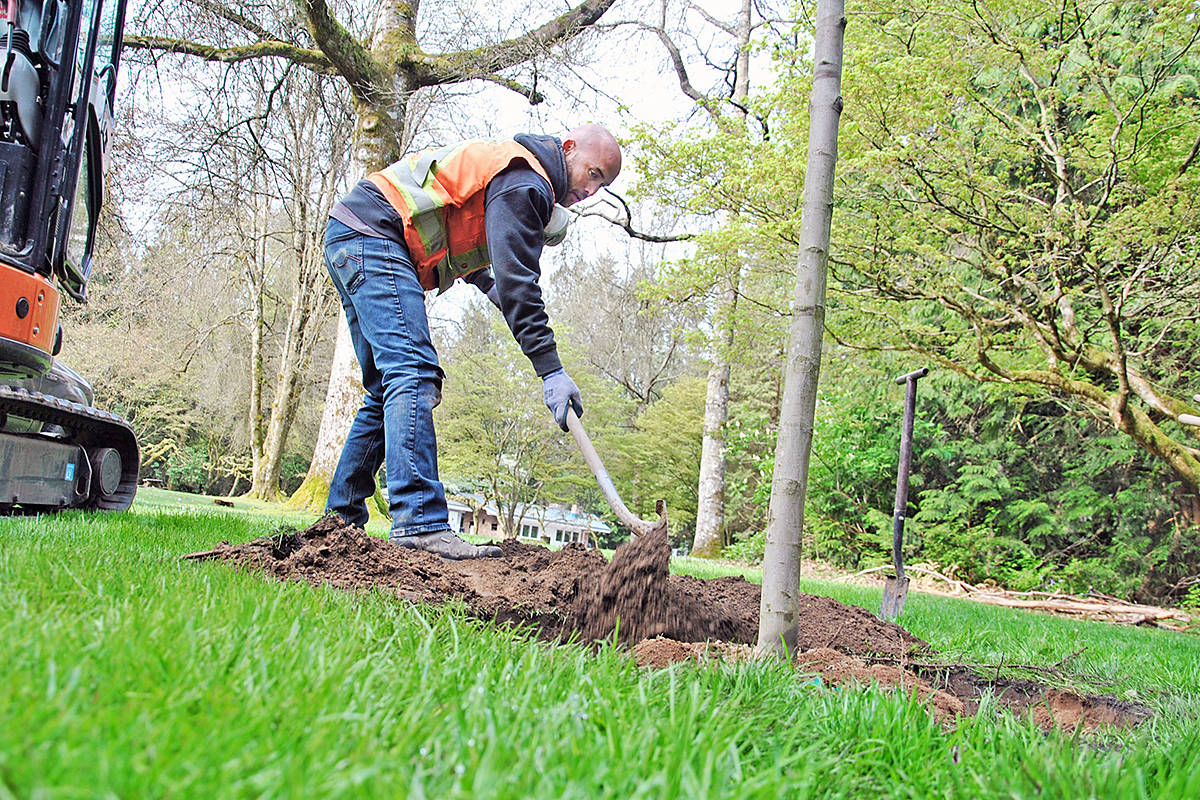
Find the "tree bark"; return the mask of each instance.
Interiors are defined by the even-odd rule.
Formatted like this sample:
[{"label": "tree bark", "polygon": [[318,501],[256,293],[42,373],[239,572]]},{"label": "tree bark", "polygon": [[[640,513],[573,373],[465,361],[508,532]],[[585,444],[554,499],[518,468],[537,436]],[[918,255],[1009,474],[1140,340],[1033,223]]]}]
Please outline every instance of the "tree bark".
[{"label": "tree bark", "polygon": [[305,479],[295,493],[289,498],[288,506],[322,512],[328,499],[329,488],[341,449],[358,408],[362,402],[364,392],[361,381],[361,374],[353,350],[348,326],[343,315],[338,315],[338,330],[332,369],[314,455]]},{"label": "tree bark", "polygon": [[794,313],[791,327],[771,497],[768,513],[758,644],[764,650],[778,653],[794,648],[798,613],[804,503],[813,430],[823,334],[834,171],[836,163],[838,126],[842,102],[840,94],[844,28],[844,0],[818,0],[814,48],[814,76],[810,107],[810,132],[802,214]]},{"label": "tree bark", "polygon": [[256,206],[250,209],[251,223],[251,236],[246,259],[245,273],[246,289],[250,296],[251,312],[250,349],[250,384],[248,417],[252,462],[252,493],[261,467],[261,457],[264,434],[262,422],[263,386],[265,375],[263,348],[264,330],[265,326],[263,296],[264,289],[261,278],[265,261],[265,238],[258,229],[259,212]]},{"label": "tree bark", "polygon": [[725,319],[721,320],[721,336],[715,341],[708,376],[700,469],[698,483],[698,500],[695,535],[691,555],[698,557],[717,557],[723,545],[725,489],[725,429],[728,419],[729,401],[730,357],[734,332],[732,315],[736,308],[737,286],[735,277],[723,293],[720,304],[726,311]]},{"label": "tree bark", "polygon": [[300,382],[318,339],[319,323],[326,315],[333,293],[325,274],[321,244],[323,240],[307,224],[296,229],[294,248],[300,257],[299,281],[290,304],[288,322],[275,381],[275,391],[262,449],[262,463],[255,471],[255,485],[249,494],[269,500],[279,500],[283,458],[287,440],[298,411],[301,397]]}]

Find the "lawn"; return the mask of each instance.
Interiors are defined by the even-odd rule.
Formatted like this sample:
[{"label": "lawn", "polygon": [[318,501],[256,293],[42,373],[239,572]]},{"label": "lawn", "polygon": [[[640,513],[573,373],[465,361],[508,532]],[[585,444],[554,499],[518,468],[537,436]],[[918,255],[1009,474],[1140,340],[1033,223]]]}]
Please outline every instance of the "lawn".
[{"label": "lawn", "polygon": [[[1072,732],[1044,733],[1028,721],[988,712],[943,729],[912,700],[871,691],[830,691],[775,663],[641,671],[621,651],[540,645],[519,632],[471,622],[457,610],[416,607],[382,593],[352,594],[324,587],[277,583],[215,563],[179,562],[179,554],[265,535],[281,522],[274,509],[240,504],[231,510],[153,490],[143,492],[131,513],[0,520],[0,628],[6,680],[0,695],[0,797],[789,797],[1199,797],[1200,636],[1067,620],[912,593],[901,623],[953,660],[985,664],[1059,664],[1067,681],[1149,705],[1157,716],[1137,730],[1084,737]],[[879,590],[812,581],[804,589],[877,610]]]}]

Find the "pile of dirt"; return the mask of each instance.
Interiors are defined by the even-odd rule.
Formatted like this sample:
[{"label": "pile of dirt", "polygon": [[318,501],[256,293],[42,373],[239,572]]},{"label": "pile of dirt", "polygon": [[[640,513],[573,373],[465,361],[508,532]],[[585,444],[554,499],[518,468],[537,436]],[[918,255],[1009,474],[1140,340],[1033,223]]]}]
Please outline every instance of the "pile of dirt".
[{"label": "pile of dirt", "polygon": [[[618,549],[611,563],[598,552],[573,544],[556,551],[511,540],[501,542],[502,558],[455,562],[402,548],[328,515],[302,532],[290,532],[235,545],[227,544],[185,558],[222,560],[262,571],[280,580],[327,584],[348,589],[384,588],[412,601],[434,603],[460,599],[476,618],[531,626],[546,640],[578,639],[587,642],[614,638],[629,644],[658,636],[685,642],[717,640],[738,643],[756,643],[761,589],[737,576],[707,580],[668,574],[669,552],[665,529],[657,529]],[[821,597],[805,595],[801,598],[800,648],[827,646],[855,654],[901,656],[908,652],[928,650],[928,645],[897,625],[880,621],[864,610]]]},{"label": "pile of dirt", "polygon": [[[618,641],[631,645],[640,664],[659,667],[687,659],[745,660],[754,657],[761,589],[739,577],[707,580],[670,575],[666,527],[661,527],[618,549],[611,563],[598,552],[573,544],[556,551],[511,540],[501,542],[502,558],[455,562],[395,545],[329,515],[302,532],[291,532],[184,556],[193,560],[221,560],[263,572],[279,580],[331,585],[347,589],[386,589],[414,602],[437,603],[460,600],[475,618],[525,626],[547,641]],[[1044,725],[1134,724],[1146,716],[1143,709],[1035,686],[983,680],[966,669],[942,669],[936,674],[924,674],[905,666],[916,654],[932,655],[930,646],[898,625],[880,620],[865,610],[820,596],[801,595],[796,640],[797,666],[836,687],[848,682],[872,682],[917,692],[939,720],[974,712],[984,691],[1011,696],[1014,711],[1030,710]],[[861,658],[887,662],[868,666]]]}]

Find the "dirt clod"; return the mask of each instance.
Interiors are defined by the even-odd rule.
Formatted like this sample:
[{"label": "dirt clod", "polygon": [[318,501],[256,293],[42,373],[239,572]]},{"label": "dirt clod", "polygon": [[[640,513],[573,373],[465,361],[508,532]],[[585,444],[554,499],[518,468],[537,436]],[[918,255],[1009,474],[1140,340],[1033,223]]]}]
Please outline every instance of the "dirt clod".
[{"label": "dirt clod", "polygon": [[[556,551],[511,540],[501,541],[502,558],[455,562],[397,546],[329,515],[301,532],[290,531],[238,545],[223,543],[213,550],[183,557],[189,560],[221,560],[264,572],[279,580],[326,584],[348,589],[386,589],[412,601],[434,603],[458,600],[477,618],[524,626],[546,641],[615,639],[630,646],[639,664],[660,668],[679,661],[743,661],[755,658],[761,589],[741,578],[702,579],[669,575],[669,550],[664,526],[619,547],[610,564],[599,552],[573,544]],[[818,596],[802,595],[795,646],[797,668],[816,675],[832,686],[871,682],[916,694],[940,721],[975,712],[984,693],[992,690],[1000,704],[1018,713],[1030,713],[1040,725],[1092,730],[1099,725],[1132,725],[1149,716],[1148,710],[1110,700],[1009,681],[988,681],[963,668],[942,668],[930,675],[906,666],[913,655],[934,653],[929,645],[900,626],[880,620],[863,609]]]}]

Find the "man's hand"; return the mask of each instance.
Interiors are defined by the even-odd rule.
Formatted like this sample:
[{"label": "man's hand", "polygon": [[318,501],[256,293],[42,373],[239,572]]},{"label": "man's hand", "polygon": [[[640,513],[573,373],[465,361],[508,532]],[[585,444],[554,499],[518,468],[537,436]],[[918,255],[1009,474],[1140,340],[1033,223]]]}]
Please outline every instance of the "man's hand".
[{"label": "man's hand", "polygon": [[583,412],[580,392],[576,384],[562,368],[544,376],[543,394],[545,403],[559,425],[564,432],[568,430],[566,420],[568,404],[575,409],[576,414],[581,417]]}]

